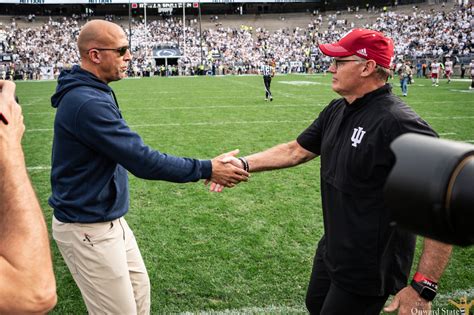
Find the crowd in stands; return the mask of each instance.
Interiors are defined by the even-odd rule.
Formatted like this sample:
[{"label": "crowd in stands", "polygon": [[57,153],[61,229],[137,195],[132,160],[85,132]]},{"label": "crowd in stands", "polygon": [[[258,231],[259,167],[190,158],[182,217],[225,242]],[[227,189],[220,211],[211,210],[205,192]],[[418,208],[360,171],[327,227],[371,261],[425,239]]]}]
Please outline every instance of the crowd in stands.
[{"label": "crowd in stands", "polygon": [[[193,74],[209,72],[215,74],[238,73],[256,73],[264,59],[271,58],[276,62],[277,68],[280,72],[296,72],[323,71],[327,68],[329,60],[320,53],[317,47],[317,42],[333,42],[337,40],[353,27],[364,27],[381,31],[395,40],[396,57],[414,60],[423,59],[423,63],[451,56],[456,60],[467,60],[474,56],[474,30],[473,7],[470,5],[462,7],[454,7],[451,11],[419,10],[415,7],[409,14],[386,11],[378,12],[373,23],[360,24],[356,23],[362,16],[358,10],[353,22],[339,19],[337,14],[329,15],[313,14],[306,28],[298,27],[292,28],[284,27],[275,31],[269,31],[263,28],[254,28],[243,25],[237,28],[224,27],[219,22],[215,28],[203,29],[201,41],[198,20],[193,18],[186,21],[186,26],[183,32],[181,19],[173,17],[149,21],[146,25],[143,21],[134,20],[132,24],[132,75],[142,75],[146,73],[160,73]],[[14,73],[18,76],[30,79],[53,78],[57,76],[60,70],[79,62],[79,57],[76,47],[76,39],[83,21],[78,15],[72,18],[62,17],[58,19],[51,18],[43,25],[33,24],[20,28],[13,19],[10,25],[0,25],[0,49],[3,54],[11,54],[13,60],[0,62],[0,77],[8,77]],[[157,65],[152,57],[160,47],[179,48],[183,57],[178,59],[178,64],[167,69],[162,65]]]},{"label": "crowd in stands", "polygon": [[13,20],[10,25],[4,26],[0,31],[0,47],[3,54],[11,53],[12,61],[0,63],[0,78],[4,79],[15,75],[20,75],[30,79],[53,78],[55,74],[58,75],[60,70],[65,67],[68,67],[79,62],[79,55],[77,49],[76,42],[80,27],[78,20],[64,17],[59,20],[49,19],[48,23],[35,27],[18,27],[17,23]]}]

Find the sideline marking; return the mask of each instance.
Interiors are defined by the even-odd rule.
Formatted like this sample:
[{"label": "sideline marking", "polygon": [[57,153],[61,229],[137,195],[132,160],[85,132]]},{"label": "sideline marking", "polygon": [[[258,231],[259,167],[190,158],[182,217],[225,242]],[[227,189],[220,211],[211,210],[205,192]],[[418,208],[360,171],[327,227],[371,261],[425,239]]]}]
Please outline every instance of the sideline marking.
[{"label": "sideline marking", "polygon": [[[126,112],[131,111],[135,112],[145,110],[155,110],[153,111],[162,110],[177,110],[200,109],[210,109],[233,108],[260,108],[264,106],[262,101],[262,104],[237,106],[233,105],[220,105],[198,106],[187,106],[165,107],[143,107],[131,109],[123,109],[122,112]],[[320,104],[314,103],[316,104],[297,104],[299,105],[291,104],[272,104],[268,109],[275,108],[286,108],[317,107],[323,107],[327,104]],[[54,115],[56,111],[49,111],[45,112],[35,112],[23,113],[23,115]]]},{"label": "sideline marking", "polygon": [[27,167],[28,172],[29,171],[44,170],[51,170],[51,166],[30,166],[32,167]]},{"label": "sideline marking", "polygon": [[53,131],[53,128],[48,128],[50,129],[28,129],[24,132],[42,132],[49,131]]},{"label": "sideline marking", "polygon": [[235,315],[266,314],[308,314],[305,306],[298,307],[298,306],[293,307],[285,306],[279,306],[269,305],[271,306],[259,307],[246,307],[238,309],[227,309],[220,311],[207,310],[195,311],[180,312],[177,314],[184,315]]},{"label": "sideline marking", "polygon": [[246,121],[224,122],[209,122],[187,123],[177,123],[155,124],[146,124],[132,125],[129,127],[143,127],[164,126],[190,126],[213,125],[217,125],[240,124],[261,124],[284,123],[292,123],[309,122],[313,120],[286,120],[284,121]]},{"label": "sideline marking", "polygon": [[300,86],[317,85],[328,85],[319,82],[311,81],[275,81],[278,83],[291,85]]},{"label": "sideline marking", "polygon": [[[129,125],[130,128],[150,127],[167,126],[196,126],[217,125],[240,124],[262,124],[285,123],[294,123],[309,122],[314,121],[311,119],[309,120],[295,120],[273,121],[251,121],[217,122],[207,122],[185,123],[168,123],[146,124],[141,124]],[[45,129],[29,129],[25,132],[40,132],[53,131],[53,128],[47,128]]]},{"label": "sideline marking", "polygon": [[[207,310],[195,311],[180,312],[177,314],[186,315],[196,314],[201,315],[231,315],[254,314],[307,314],[307,310],[303,305],[299,307],[297,306],[279,306],[269,305],[271,306],[259,307],[246,307],[238,309],[227,309],[220,311]],[[465,296],[470,297],[474,296],[474,288],[469,288],[467,289],[460,289],[442,294],[438,294],[432,305],[432,310],[440,309],[444,309],[449,306],[448,299],[454,299]],[[393,297],[392,295],[391,297],[386,304],[387,306]]]},{"label": "sideline marking", "polygon": [[[129,125],[130,128],[141,127],[147,127],[170,126],[196,126],[217,125],[246,124],[262,124],[285,123],[295,123],[310,122],[315,119],[310,119],[308,120],[293,120],[271,121],[241,121],[219,122],[209,122],[187,123],[167,123],[147,124],[143,124]],[[446,120],[451,119],[455,120],[470,119],[474,119],[474,116],[456,116],[452,117],[425,117],[425,119],[437,119]],[[26,132],[40,132],[53,131],[53,128],[46,128],[42,129],[27,129]]]},{"label": "sideline marking", "polygon": [[450,91],[465,93],[474,93],[474,90],[470,89],[472,90],[466,89],[467,90],[455,89],[450,89]]},{"label": "sideline marking", "polygon": [[469,119],[474,119],[474,116],[456,116],[450,117],[436,116],[432,116],[430,117],[422,117],[425,119],[433,119],[448,120],[452,119],[456,120]]},{"label": "sideline marking", "polygon": [[467,79],[465,78],[463,79],[451,79],[451,81],[456,82],[471,82],[471,79]]}]

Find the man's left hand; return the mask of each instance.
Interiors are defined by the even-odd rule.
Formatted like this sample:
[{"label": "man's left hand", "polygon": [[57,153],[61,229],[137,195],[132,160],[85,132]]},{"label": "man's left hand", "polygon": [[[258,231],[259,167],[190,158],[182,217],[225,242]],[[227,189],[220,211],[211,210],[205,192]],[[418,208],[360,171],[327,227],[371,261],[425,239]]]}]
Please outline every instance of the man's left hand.
[{"label": "man's left hand", "polygon": [[418,293],[410,286],[407,286],[396,294],[391,303],[386,307],[384,309],[385,312],[393,312],[397,310],[399,315],[424,314],[428,314],[431,309],[431,302],[427,301],[420,297]]}]

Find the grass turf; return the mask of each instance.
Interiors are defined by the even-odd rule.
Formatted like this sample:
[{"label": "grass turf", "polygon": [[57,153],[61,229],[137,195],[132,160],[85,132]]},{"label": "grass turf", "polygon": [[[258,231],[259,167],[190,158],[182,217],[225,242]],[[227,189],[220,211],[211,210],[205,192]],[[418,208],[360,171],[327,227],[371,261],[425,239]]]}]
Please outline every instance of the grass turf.
[{"label": "grass turf", "polygon": [[[253,174],[250,182],[219,194],[210,194],[202,183],[178,184],[143,180],[130,176],[131,207],[126,217],[136,236],[149,273],[152,286],[152,313],[210,312],[232,310],[248,313],[304,313],[304,297],[316,244],[323,232],[319,184],[319,159],[292,169]],[[273,102],[265,102],[263,82],[260,76],[195,77],[130,79],[112,83],[124,117],[132,129],[137,131],[152,148],[174,155],[201,158],[210,158],[239,147],[243,156],[294,139],[307,127],[329,101],[339,96],[330,90],[330,76],[280,75],[272,81]],[[17,93],[22,105],[27,129],[23,141],[27,164],[49,226],[52,212],[46,201],[50,194],[49,171],[55,110],[50,105],[50,98],[56,86],[56,82],[17,82]],[[439,87],[432,87],[429,80],[418,79],[409,87],[409,97],[403,98],[445,138],[474,143],[474,92],[468,90],[469,81],[453,81],[448,85],[443,79]],[[474,274],[473,270],[474,248],[455,248],[451,261],[441,281],[440,295],[434,307],[452,309],[447,298],[459,301],[464,289],[470,302],[473,297]],[[86,310],[80,295],[53,241],[53,256],[58,288],[59,302],[51,314],[85,314]],[[394,93],[401,95],[398,80],[393,79]],[[418,242],[418,255],[422,245]]]}]

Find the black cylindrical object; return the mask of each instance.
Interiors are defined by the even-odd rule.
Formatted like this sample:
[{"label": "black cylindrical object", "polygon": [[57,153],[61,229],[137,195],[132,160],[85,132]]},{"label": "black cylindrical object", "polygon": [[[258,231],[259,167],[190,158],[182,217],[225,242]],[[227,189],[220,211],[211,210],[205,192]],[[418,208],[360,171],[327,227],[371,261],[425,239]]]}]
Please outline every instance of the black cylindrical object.
[{"label": "black cylindrical object", "polygon": [[474,220],[474,145],[434,138],[417,134],[404,134],[392,142],[391,148],[395,155],[396,162],[387,180],[384,191],[386,204],[391,208],[393,220],[401,226],[418,234],[448,243],[465,246],[474,244],[474,229],[472,228]]}]

